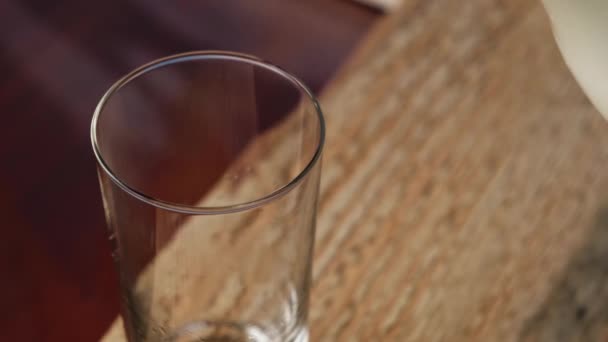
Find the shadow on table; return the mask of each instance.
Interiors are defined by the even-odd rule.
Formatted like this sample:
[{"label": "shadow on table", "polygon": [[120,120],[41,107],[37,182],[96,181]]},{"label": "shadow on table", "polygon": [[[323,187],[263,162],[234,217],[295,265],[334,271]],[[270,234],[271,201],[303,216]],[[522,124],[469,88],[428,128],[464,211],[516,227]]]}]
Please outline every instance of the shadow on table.
[{"label": "shadow on table", "polygon": [[523,341],[559,342],[564,341],[606,341],[608,337],[608,207],[604,207],[597,216],[592,232],[583,246],[574,256],[561,278],[544,303],[539,309],[525,324],[518,340]]}]

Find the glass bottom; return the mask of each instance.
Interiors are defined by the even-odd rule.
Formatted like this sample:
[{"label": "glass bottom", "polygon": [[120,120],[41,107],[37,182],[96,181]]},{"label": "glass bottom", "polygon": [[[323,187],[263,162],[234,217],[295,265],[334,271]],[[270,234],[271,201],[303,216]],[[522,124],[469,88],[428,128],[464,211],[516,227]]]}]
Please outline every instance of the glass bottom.
[{"label": "glass bottom", "polygon": [[261,327],[244,323],[228,322],[214,322],[207,321],[203,322],[192,323],[175,332],[163,340],[163,342],[308,342],[308,329],[304,326],[298,326],[290,332],[282,334],[266,331]]}]

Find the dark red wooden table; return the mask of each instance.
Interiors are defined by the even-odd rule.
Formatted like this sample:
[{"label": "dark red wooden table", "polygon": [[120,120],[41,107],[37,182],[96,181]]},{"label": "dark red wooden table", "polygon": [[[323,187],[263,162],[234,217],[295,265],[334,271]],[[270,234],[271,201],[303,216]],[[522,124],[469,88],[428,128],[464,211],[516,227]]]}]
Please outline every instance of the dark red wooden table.
[{"label": "dark red wooden table", "polygon": [[254,54],[275,62],[298,75],[316,91],[320,89],[373,21],[377,14],[344,0],[276,0],[254,1],[242,0],[112,1],[35,1],[5,0],[0,2],[0,197],[2,236],[0,250],[0,341],[95,341],[101,337],[119,310],[115,275],[109,252],[94,161],[89,144],[88,127],[96,101],[115,79],[136,66],[161,56],[195,49],[229,49]]}]

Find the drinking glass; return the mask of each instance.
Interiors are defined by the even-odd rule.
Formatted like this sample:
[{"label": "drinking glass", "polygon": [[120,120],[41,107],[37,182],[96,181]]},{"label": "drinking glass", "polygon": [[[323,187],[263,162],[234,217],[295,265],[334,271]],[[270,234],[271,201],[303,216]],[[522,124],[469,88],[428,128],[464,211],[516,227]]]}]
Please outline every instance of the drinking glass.
[{"label": "drinking glass", "polygon": [[163,58],[138,68],[115,83],[102,98],[95,111],[91,128],[93,150],[98,162],[98,172],[113,255],[119,274],[123,318],[128,341],[262,341],[301,342],[308,340],[307,316],[316,213],[324,135],[324,123],[319,104],[307,87],[295,77],[277,67],[250,56],[228,52],[198,51]]}]

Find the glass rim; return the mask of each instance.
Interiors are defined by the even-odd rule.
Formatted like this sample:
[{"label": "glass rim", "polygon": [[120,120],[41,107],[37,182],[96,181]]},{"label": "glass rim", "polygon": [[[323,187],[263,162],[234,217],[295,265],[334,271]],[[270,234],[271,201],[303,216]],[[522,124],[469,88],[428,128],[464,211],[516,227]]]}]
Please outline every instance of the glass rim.
[{"label": "glass rim", "polygon": [[[224,214],[244,211],[260,207],[281,197],[289,192],[298,185],[320,160],[325,141],[325,121],[319,102],[310,89],[294,75],[273,64],[264,61],[252,55],[228,51],[216,50],[199,50],[171,55],[154,60],[136,68],[115,82],[103,95],[95,108],[90,127],[90,135],[94,154],[98,164],[106,175],[118,186],[130,195],[152,206],[162,209],[183,214],[204,215]],[[213,60],[229,60],[253,65],[275,73],[288,81],[307,97],[314,108],[319,122],[319,137],[315,152],[304,168],[294,177],[290,181],[265,195],[256,199],[234,204],[219,206],[197,206],[175,203],[155,198],[128,185],[113,171],[105,161],[100,150],[97,138],[97,124],[100,116],[110,98],[123,87],[143,75],[156,69],[175,64],[192,61]]]}]

